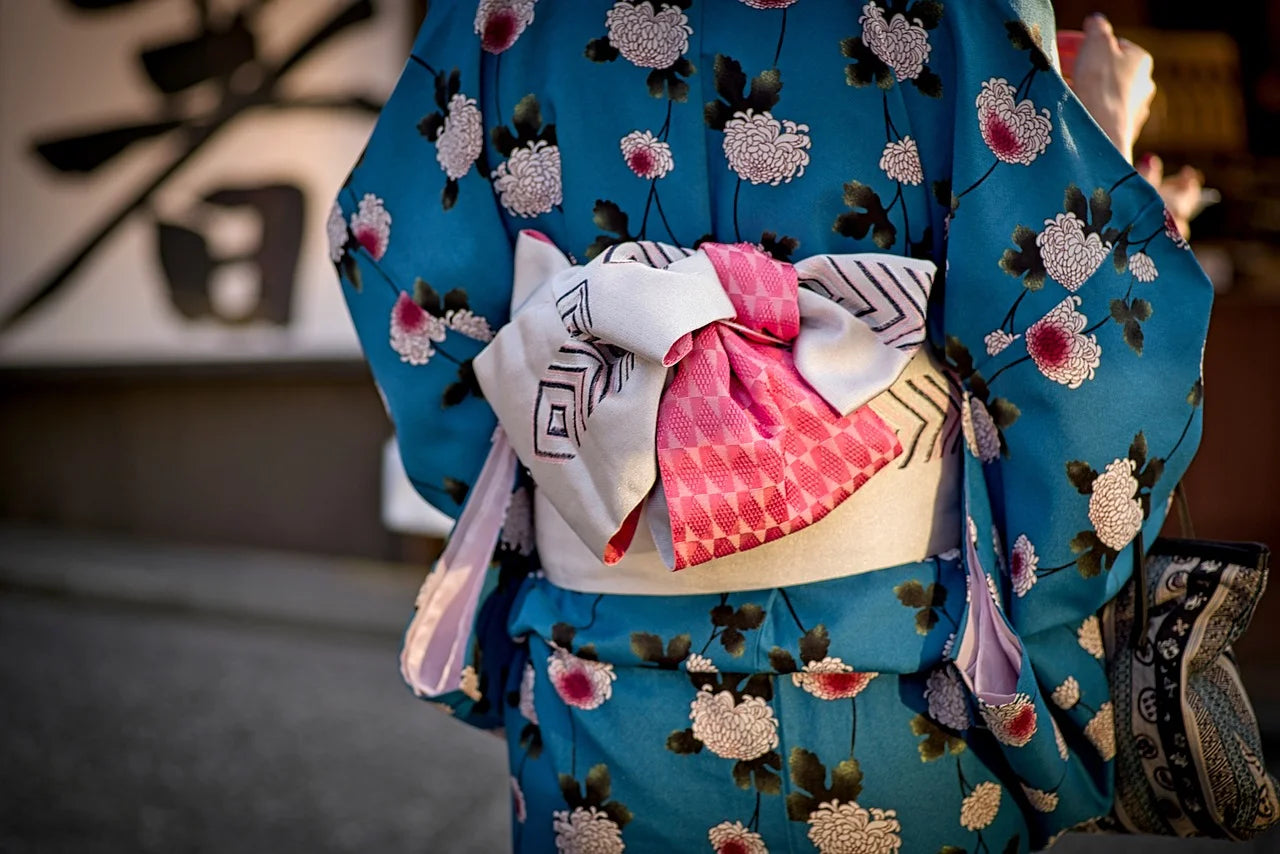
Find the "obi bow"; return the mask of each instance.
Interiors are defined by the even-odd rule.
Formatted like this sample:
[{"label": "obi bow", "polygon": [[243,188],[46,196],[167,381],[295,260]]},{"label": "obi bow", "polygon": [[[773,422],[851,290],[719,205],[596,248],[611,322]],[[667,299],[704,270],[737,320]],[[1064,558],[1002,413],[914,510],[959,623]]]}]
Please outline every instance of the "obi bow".
[{"label": "obi bow", "polygon": [[427,694],[452,689],[461,666],[460,635],[474,614],[481,574],[496,544],[517,456],[541,491],[582,541],[607,565],[620,561],[640,523],[647,524],[666,564],[676,570],[749,549],[799,530],[819,520],[903,451],[895,433],[866,403],[893,384],[925,339],[925,312],[935,267],[928,261],[879,254],[819,255],[788,265],[749,245],[704,244],[697,252],[645,241],[615,246],[586,265],[575,265],[544,236],[526,230],[516,242],[512,319],[473,362],[477,379],[501,426],[447,550],[419,596],[419,617],[410,628],[402,663],[408,682]]}]

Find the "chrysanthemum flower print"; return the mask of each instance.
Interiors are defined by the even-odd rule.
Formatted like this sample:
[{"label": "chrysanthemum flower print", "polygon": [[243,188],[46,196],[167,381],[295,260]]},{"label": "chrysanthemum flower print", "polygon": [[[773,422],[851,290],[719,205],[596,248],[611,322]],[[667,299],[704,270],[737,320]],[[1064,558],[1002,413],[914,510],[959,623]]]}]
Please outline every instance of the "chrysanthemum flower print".
[{"label": "chrysanthemum flower print", "polygon": [[723,149],[731,169],[741,178],[753,184],[767,184],[775,186],[801,176],[809,162],[810,139],[807,125],[774,118],[770,111],[756,112],[753,108],[735,113],[726,123],[724,129]]},{"label": "chrysanthemum flower print", "polygon": [[990,826],[998,813],[1002,798],[1002,790],[998,783],[985,781],[978,784],[962,801],[959,822],[968,831],[978,831]]},{"label": "chrysanthemum flower print", "polygon": [[718,669],[711,659],[699,653],[691,653],[685,661],[685,667],[687,672],[692,673],[718,673]]},{"label": "chrysanthemum flower print", "polygon": [[504,519],[500,535],[500,547],[524,556],[532,555],[535,545],[535,537],[533,527],[532,500],[528,488],[521,486],[512,493]]},{"label": "chrysanthemum flower print", "polygon": [[618,0],[605,16],[609,42],[626,59],[640,68],[665,69],[676,63],[689,47],[689,37],[692,33],[687,16],[679,7],[663,4],[656,6],[649,1],[634,4],[625,0]]},{"label": "chrysanthemum flower print", "polygon": [[646,180],[654,180],[664,178],[674,167],[674,161],[670,146],[667,142],[659,139],[651,132],[636,130],[623,137],[619,143],[622,155],[628,167],[636,176]]},{"label": "chrysanthemum flower print", "polygon": [[979,710],[992,733],[1001,743],[1020,748],[1028,743],[1037,731],[1037,715],[1035,707],[1027,694],[1016,694],[1013,699],[1006,703],[995,705],[979,702]]},{"label": "chrysanthemum flower print", "polygon": [[468,308],[463,309],[450,309],[445,314],[444,319],[448,328],[469,338],[486,343],[492,340],[494,335],[493,329],[486,318],[473,312]]},{"label": "chrysanthemum flower print", "polygon": [[556,850],[562,854],[621,854],[625,849],[625,844],[621,837],[621,828],[604,811],[593,806],[553,812],[553,819]]},{"label": "chrysanthemum flower print", "polygon": [[922,183],[924,179],[922,166],[916,141],[911,136],[905,136],[900,140],[887,142],[878,165],[890,180],[911,186],[916,186]]},{"label": "chrysanthemum flower print", "polygon": [[849,851],[861,854],[893,854],[901,848],[901,826],[893,809],[863,808],[855,802],[824,802],[808,816],[808,837],[821,854],[844,854]]},{"label": "chrysanthemum flower print", "polygon": [[949,665],[935,669],[929,674],[924,691],[924,696],[928,705],[928,716],[942,725],[958,732],[968,729],[971,723],[966,689],[954,667]]},{"label": "chrysanthemum flower print", "polygon": [[1030,165],[1047,147],[1051,141],[1052,125],[1047,107],[1038,111],[1030,100],[1015,101],[1016,89],[1003,78],[993,78],[984,82],[976,99],[977,117],[982,138],[999,161],[1012,164]]},{"label": "chrysanthemum flower print", "polygon": [[506,161],[500,164],[492,173],[493,186],[501,205],[515,216],[530,218],[549,212],[563,202],[560,147],[543,140],[534,140],[526,145],[514,150]]},{"label": "chrysanthemum flower print", "polygon": [[774,9],[784,9],[795,4],[799,0],[740,0],[746,5],[752,8],[765,10]]},{"label": "chrysanthemum flower print", "polygon": [[1065,763],[1069,758],[1069,751],[1065,739],[1057,722],[1051,716],[1050,720],[1055,741],[1056,748],[1060,757]]},{"label": "chrysanthemum flower print", "polygon": [[768,854],[768,850],[763,838],[760,834],[746,828],[740,821],[732,822],[725,821],[709,829],[708,836],[711,848],[717,854]]},{"label": "chrysanthemum flower print", "polygon": [[1049,792],[1041,790],[1022,784],[1023,792],[1033,809],[1043,813],[1050,813],[1056,810],[1059,804],[1059,795],[1055,792]]},{"label": "chrysanthemum flower print", "polygon": [[392,219],[381,198],[371,193],[365,195],[359,202],[357,210],[351,217],[350,228],[355,240],[368,254],[375,261],[379,261],[386,253],[389,243]]},{"label": "chrysanthemum flower print", "polygon": [[336,264],[340,262],[345,254],[349,234],[345,216],[340,205],[336,201],[331,208],[326,224],[326,229],[329,251],[329,256],[332,262]]},{"label": "chrysanthemum flower print", "polygon": [[534,687],[536,676],[536,670],[531,662],[527,662],[522,673],[518,702],[518,709],[523,717],[530,722],[537,725],[539,721],[534,701]]},{"label": "chrysanthemum flower print", "polygon": [[1090,615],[1082,623],[1077,632],[1078,643],[1084,650],[1097,659],[1102,659],[1104,655],[1104,650],[1099,619],[1096,615]]},{"label": "chrysanthemum flower print", "polygon": [[533,21],[537,0],[481,0],[477,9],[474,26],[475,33],[481,36],[482,47],[487,53],[500,54],[513,46],[523,32]]},{"label": "chrysanthemum flower print", "polygon": [[483,120],[475,99],[460,93],[452,96],[448,103],[442,127],[435,141],[437,161],[448,178],[455,181],[467,174],[481,154],[484,143]]},{"label": "chrysanthemum flower print", "polygon": [[984,463],[995,461],[1000,455],[1000,438],[994,421],[982,401],[970,394],[966,394],[962,402],[961,425],[966,442],[971,453]]},{"label": "chrysanthemum flower print", "polygon": [[1095,748],[1103,760],[1108,761],[1114,758],[1116,750],[1115,742],[1113,705],[1108,701],[1102,704],[1095,715],[1085,726],[1084,732],[1086,737]]},{"label": "chrysanthemum flower print", "polygon": [[1080,699],[1080,687],[1077,679],[1073,676],[1068,676],[1061,684],[1056,687],[1052,693],[1051,698],[1055,705],[1065,710],[1069,710],[1077,705]]},{"label": "chrysanthemum flower print", "polygon": [[1144,252],[1138,252],[1128,257],[1128,268],[1138,282],[1148,283],[1154,281],[1158,276],[1158,270],[1152,258]]},{"label": "chrysanthemum flower print", "polygon": [[1075,308],[1081,303],[1080,297],[1072,295],[1066,298],[1027,330],[1025,337],[1028,353],[1042,374],[1050,379],[1074,389],[1079,387],[1084,381],[1093,379],[1101,357],[1101,348],[1095,335],[1083,333],[1088,319]]},{"label": "chrysanthemum flower print", "polygon": [[1170,210],[1166,207],[1163,212],[1164,230],[1165,235],[1173,242],[1175,246],[1181,249],[1190,249],[1189,244],[1182,234],[1180,229]]},{"label": "chrysanthemum flower print", "polygon": [[799,671],[791,675],[793,684],[819,699],[830,700],[849,699],[860,693],[877,674],[873,672],[858,672],[839,658],[828,656],[819,661],[809,662]]},{"label": "chrysanthemum flower print", "polygon": [[1097,232],[1085,234],[1084,225],[1074,213],[1066,212],[1044,222],[1045,228],[1037,235],[1036,240],[1046,272],[1069,291],[1074,293],[1100,266],[1106,258],[1111,248]]},{"label": "chrysanthemum flower print", "polygon": [[759,757],[779,746],[778,722],[770,705],[760,697],[745,696],[738,702],[729,691],[712,692],[708,688],[700,691],[692,702],[690,715],[693,735],[715,754],[724,758],[751,760]]},{"label": "chrysanthemum flower print", "polygon": [[556,692],[567,705],[583,710],[596,709],[612,696],[612,684],[617,677],[612,665],[578,657],[563,649],[555,649],[548,659],[548,677]]},{"label": "chrysanthemum flower print", "polygon": [[1137,498],[1139,483],[1134,475],[1135,463],[1127,457],[1114,460],[1093,482],[1088,511],[1089,518],[1101,542],[1109,548],[1118,551],[1128,545],[1140,529],[1144,518],[1142,507]]},{"label": "chrysanthemum flower print", "polygon": [[869,2],[863,8],[859,21],[863,28],[862,41],[874,54],[892,70],[897,81],[913,80],[920,75],[931,51],[927,31],[916,22],[909,20],[899,12],[886,21],[883,10],[876,2]]},{"label": "chrysanthemum flower print", "polygon": [[392,309],[390,321],[390,344],[393,350],[400,355],[401,361],[414,365],[426,365],[435,353],[434,344],[444,341],[447,333],[447,327],[442,319],[427,312],[412,299],[408,293],[401,292]]},{"label": "chrysanthemum flower print", "polygon": [[1025,534],[1020,534],[1015,541],[1010,555],[1009,572],[1012,585],[1016,596],[1021,597],[1025,596],[1035,584],[1037,579],[1038,557],[1033,544]]},{"label": "chrysanthemum flower print", "polygon": [[998,329],[987,334],[984,338],[984,342],[987,354],[990,356],[995,356],[1004,351],[1010,345],[1022,336],[1014,334]]}]

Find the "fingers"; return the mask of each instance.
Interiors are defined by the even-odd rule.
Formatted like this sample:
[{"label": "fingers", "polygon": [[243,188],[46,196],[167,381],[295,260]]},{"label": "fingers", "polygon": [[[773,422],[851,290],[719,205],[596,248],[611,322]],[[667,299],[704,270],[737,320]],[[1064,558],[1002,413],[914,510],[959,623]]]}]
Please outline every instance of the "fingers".
[{"label": "fingers", "polygon": [[1136,163],[1136,171],[1153,186],[1159,188],[1163,181],[1164,163],[1158,155],[1147,153]]},{"label": "fingers", "polygon": [[1084,35],[1077,58],[1076,67],[1080,69],[1090,69],[1107,67],[1113,63],[1120,54],[1120,47],[1116,39],[1110,22],[1102,15],[1096,14],[1086,18],[1082,27]]}]

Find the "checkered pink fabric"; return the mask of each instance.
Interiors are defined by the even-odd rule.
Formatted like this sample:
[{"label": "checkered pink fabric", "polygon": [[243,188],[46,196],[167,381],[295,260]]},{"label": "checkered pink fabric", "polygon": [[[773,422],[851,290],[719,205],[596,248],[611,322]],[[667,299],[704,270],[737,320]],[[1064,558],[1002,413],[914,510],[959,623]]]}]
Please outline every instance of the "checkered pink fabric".
[{"label": "checkered pink fabric", "polygon": [[668,506],[676,570],[758,546],[801,529],[823,517],[903,451],[894,431],[866,405],[842,418],[798,375],[788,343],[800,332],[795,269],[748,245],[702,244],[737,312],[736,324],[715,323],[685,337],[671,351],[678,360],[674,378],[659,402],[656,442],[659,469]]}]

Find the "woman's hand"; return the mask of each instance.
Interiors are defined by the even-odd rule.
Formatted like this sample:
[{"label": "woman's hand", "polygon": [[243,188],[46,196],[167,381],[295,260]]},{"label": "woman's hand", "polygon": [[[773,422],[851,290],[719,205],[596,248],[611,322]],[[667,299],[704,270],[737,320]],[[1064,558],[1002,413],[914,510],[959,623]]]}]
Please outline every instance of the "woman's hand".
[{"label": "woman's hand", "polygon": [[1153,60],[1148,52],[1131,42],[1116,37],[1109,21],[1102,14],[1094,14],[1085,19],[1083,27],[1084,36],[1072,75],[1072,88],[1088,111],[1128,160],[1132,162],[1134,143],[1148,117],[1155,86],[1152,76]]},{"label": "woman's hand", "polygon": [[1157,189],[1184,238],[1189,238],[1190,233],[1189,222],[1200,210],[1203,203],[1204,177],[1200,171],[1189,165],[1184,165],[1180,171],[1166,178],[1162,161],[1157,155],[1149,154],[1142,157],[1136,166],[1136,171]]}]

